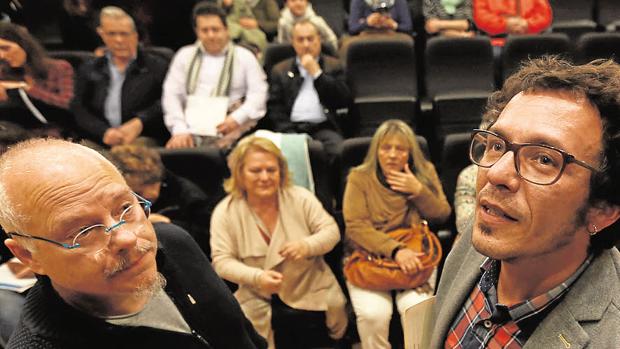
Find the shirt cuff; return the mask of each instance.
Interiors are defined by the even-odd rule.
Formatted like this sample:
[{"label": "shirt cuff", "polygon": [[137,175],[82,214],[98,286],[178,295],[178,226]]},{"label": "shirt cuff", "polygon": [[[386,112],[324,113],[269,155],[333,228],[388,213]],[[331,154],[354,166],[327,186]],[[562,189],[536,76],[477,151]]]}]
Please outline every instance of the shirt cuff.
[{"label": "shirt cuff", "polygon": [[234,112],[230,114],[230,118],[231,116],[239,125],[243,125],[245,122],[249,120],[249,118],[246,114],[245,116],[243,112],[240,107],[239,109],[238,109]]},{"label": "shirt cuff", "polygon": [[191,133],[187,124],[183,123],[175,125],[174,125],[171,131],[171,134],[174,135]]}]

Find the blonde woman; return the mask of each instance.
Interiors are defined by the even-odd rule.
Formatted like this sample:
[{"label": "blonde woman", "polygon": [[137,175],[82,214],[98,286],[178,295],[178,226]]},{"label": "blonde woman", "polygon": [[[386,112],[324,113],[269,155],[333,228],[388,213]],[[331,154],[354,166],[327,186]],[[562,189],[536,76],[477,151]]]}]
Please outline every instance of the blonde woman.
[{"label": "blonde woman", "polygon": [[213,213],[211,224],[211,245],[214,270],[223,278],[240,285],[235,294],[244,312],[259,333],[268,340],[270,348],[274,348],[274,333],[271,327],[272,301],[281,302],[286,306],[299,310],[324,311],[329,335],[334,339],[341,339],[348,323],[344,308],[346,301],[334,275],[321,257],[336,245],[340,238],[337,224],[313,194],[305,189],[291,184],[286,160],[278,148],[269,140],[253,136],[241,140],[228,158],[231,176],[223,185],[229,195],[218,204]]},{"label": "blonde woman", "polygon": [[[343,211],[346,227],[347,245],[362,248],[372,253],[393,258],[405,273],[415,273],[419,264],[416,252],[406,248],[403,244],[389,237],[386,232],[420,223],[423,219],[432,222],[441,222],[448,218],[451,211],[433,165],[424,156],[412,130],[404,122],[397,120],[388,120],[379,127],[373,137],[367,154],[363,163],[352,169],[348,177],[343,204]],[[388,341],[389,325],[393,310],[391,293],[364,289],[347,282],[350,296],[357,319],[358,331],[363,349],[378,349],[391,347]],[[433,290],[430,282],[416,289],[398,290],[395,294],[398,311],[402,316],[405,309],[431,296]]]}]

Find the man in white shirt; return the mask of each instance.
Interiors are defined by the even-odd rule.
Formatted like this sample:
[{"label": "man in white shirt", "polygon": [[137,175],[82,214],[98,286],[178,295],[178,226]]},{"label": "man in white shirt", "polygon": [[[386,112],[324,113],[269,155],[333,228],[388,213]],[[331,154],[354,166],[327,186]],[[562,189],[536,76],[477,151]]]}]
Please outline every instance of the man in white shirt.
[{"label": "man in white shirt", "polygon": [[190,95],[209,97],[227,97],[228,108],[224,121],[216,126],[217,134],[223,136],[217,144],[221,146],[235,140],[265,115],[268,88],[265,75],[259,63],[251,52],[230,42],[226,21],[226,15],[222,9],[212,4],[203,2],[196,5],[193,11],[193,24],[198,40],[196,44],[183,47],[178,51],[173,59],[165,81],[162,102],[164,110],[164,121],[172,136],[165,146],[169,148],[178,148],[199,146],[204,143],[210,143],[211,139],[200,132],[195,123],[187,118],[186,112],[187,102]]}]

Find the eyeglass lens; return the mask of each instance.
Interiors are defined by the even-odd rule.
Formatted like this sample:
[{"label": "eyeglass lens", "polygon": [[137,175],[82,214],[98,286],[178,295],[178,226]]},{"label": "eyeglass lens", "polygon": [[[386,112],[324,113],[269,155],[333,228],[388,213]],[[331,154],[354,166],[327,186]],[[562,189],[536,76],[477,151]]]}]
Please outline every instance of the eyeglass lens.
[{"label": "eyeglass lens", "polygon": [[133,204],[127,207],[121,214],[117,223],[109,227],[102,224],[93,225],[79,232],[73,241],[73,245],[78,244],[82,247],[90,249],[92,248],[96,249],[101,248],[108,242],[113,230],[125,224],[134,222],[140,219],[142,210],[147,218],[151,210],[143,201],[138,204]]},{"label": "eyeglass lens", "polygon": [[470,151],[471,159],[478,165],[484,167],[492,167],[507,151],[514,150],[515,162],[515,166],[518,174],[525,179],[531,182],[539,184],[549,184],[555,181],[561,173],[564,163],[564,157],[562,153],[555,149],[549,148],[542,145],[510,145],[503,139],[490,133],[482,132],[478,132],[473,137]]}]

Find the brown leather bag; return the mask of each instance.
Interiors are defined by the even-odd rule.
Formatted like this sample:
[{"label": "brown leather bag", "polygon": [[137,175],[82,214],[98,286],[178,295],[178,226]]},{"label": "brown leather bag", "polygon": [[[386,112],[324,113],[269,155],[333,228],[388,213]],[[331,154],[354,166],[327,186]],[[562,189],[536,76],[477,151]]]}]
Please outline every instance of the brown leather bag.
[{"label": "brown leather bag", "polygon": [[428,229],[428,225],[425,221],[419,225],[387,232],[390,237],[405,244],[407,248],[423,253],[419,258],[423,267],[414,274],[405,274],[394,260],[388,257],[383,257],[372,254],[361,248],[356,249],[347,259],[344,266],[344,274],[348,282],[358,287],[371,290],[382,291],[417,288],[427,282],[435,268],[440,262],[442,255],[441,245],[435,234]]}]

